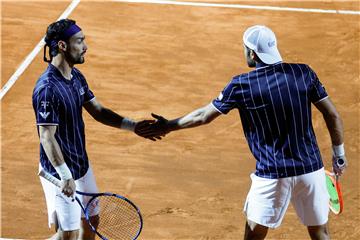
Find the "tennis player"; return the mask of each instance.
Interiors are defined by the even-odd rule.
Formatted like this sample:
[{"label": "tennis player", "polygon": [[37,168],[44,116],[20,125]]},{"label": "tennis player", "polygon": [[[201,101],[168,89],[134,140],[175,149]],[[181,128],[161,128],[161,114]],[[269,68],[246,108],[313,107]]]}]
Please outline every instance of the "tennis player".
[{"label": "tennis player", "polygon": [[247,29],[243,35],[244,51],[248,66],[256,70],[233,77],[217,98],[207,105],[182,117],[169,121],[160,116],[152,114],[159,121],[152,125],[152,131],[148,133],[151,138],[154,134],[163,135],[172,131],[208,124],[222,114],[226,114],[233,109],[238,109],[247,141],[250,149],[256,161],[256,170],[251,175],[252,184],[245,203],[244,212],[247,217],[244,239],[264,239],[269,228],[278,228],[291,201],[301,222],[306,226],[312,239],[329,239],[327,225],[329,209],[327,204],[329,200],[326,186],[324,168],[312,125],[311,108],[312,103],[322,113],[331,137],[333,152],[333,169],[336,174],[341,175],[347,164],[340,168],[336,163],[339,157],[346,161],[345,157],[342,121],[327,93],[315,73],[308,65],[284,63],[277,47],[277,41],[274,33],[268,27],[256,25]]},{"label": "tennis player", "polygon": [[[64,19],[53,23],[48,26],[45,39],[46,45],[44,49],[44,60],[48,63],[48,67],[38,80],[35,86],[32,97],[40,143],[40,168],[62,180],[61,190],[40,177],[45,195],[48,211],[49,227],[55,223],[56,234],[51,239],[83,239],[90,240],[95,238],[84,218],[81,222],[81,210],[78,204],[70,198],[77,190],[85,192],[98,192],[93,172],[90,165],[85,147],[85,134],[82,113],[83,106],[94,119],[106,125],[131,131],[141,136],[144,124],[154,122],[154,120],[147,120],[138,122],[125,118],[102,106],[95,97],[82,74],[74,65],[84,63],[84,56],[87,50],[84,33],[74,20]],[[99,208],[98,205],[90,215],[93,226],[97,226],[99,219],[98,214]],[[46,56],[46,48],[49,48],[50,60]],[[82,200],[85,207],[88,200],[85,196]]]}]

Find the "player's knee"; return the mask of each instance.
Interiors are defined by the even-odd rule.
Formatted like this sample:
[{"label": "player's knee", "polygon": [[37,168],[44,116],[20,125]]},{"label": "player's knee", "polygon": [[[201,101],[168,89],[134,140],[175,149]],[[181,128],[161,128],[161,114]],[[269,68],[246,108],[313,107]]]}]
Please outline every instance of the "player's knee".
[{"label": "player's knee", "polygon": [[78,239],[81,240],[95,240],[95,233],[88,229],[82,229],[82,230]]},{"label": "player's knee", "polygon": [[64,240],[77,240],[79,236],[79,230],[76,230],[72,231],[59,231],[58,234],[59,239]]},{"label": "player's knee", "polygon": [[[95,240],[95,234],[91,229],[88,223],[85,219],[82,219],[82,225],[79,239],[82,240]],[[99,224],[99,216],[97,215],[93,216],[91,216],[89,220],[92,226],[93,226],[96,230]]]},{"label": "player's knee", "polygon": [[268,231],[268,227],[258,224],[250,220],[247,220],[246,226],[244,239],[247,240],[260,240],[265,239],[266,236]]},{"label": "player's knee", "polygon": [[325,225],[313,226],[307,226],[309,234],[312,240],[326,240],[330,239],[329,233],[328,231],[327,224],[323,224]]}]

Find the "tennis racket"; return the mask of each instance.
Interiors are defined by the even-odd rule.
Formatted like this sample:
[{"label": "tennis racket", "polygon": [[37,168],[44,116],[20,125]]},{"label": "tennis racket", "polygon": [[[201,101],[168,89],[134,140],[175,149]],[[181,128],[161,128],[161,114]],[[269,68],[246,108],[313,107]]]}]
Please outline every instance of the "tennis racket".
[{"label": "tennis racket", "polygon": [[325,170],[326,176],[326,182],[327,188],[330,198],[329,203],[329,207],[332,212],[337,215],[341,213],[343,210],[343,200],[342,196],[341,189],[338,177],[334,173],[327,170]]},{"label": "tennis racket", "polygon": [[[75,199],[80,206],[89,225],[92,231],[103,240],[133,240],[137,239],[141,232],[143,224],[142,216],[138,208],[131,201],[124,197],[113,193],[87,193],[76,191]],[[96,229],[91,223],[89,214],[98,201],[100,209],[99,216],[99,224]],[[39,175],[60,188],[61,187],[60,180],[43,170],[40,170]],[[82,195],[91,197],[86,206],[84,206],[76,195]]]}]

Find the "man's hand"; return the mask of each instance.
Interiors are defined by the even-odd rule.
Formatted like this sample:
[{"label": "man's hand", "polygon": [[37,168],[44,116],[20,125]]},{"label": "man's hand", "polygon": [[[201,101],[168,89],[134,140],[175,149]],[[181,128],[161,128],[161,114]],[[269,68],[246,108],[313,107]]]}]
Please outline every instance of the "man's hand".
[{"label": "man's hand", "polygon": [[163,117],[159,115],[152,113],[151,116],[157,120],[156,123],[152,124],[152,128],[153,130],[159,132],[157,133],[161,133],[165,135],[170,132],[168,124],[169,121]]},{"label": "man's hand", "polygon": [[139,136],[152,140],[152,141],[161,140],[163,136],[165,136],[165,134],[163,134],[163,132],[157,130],[155,125],[157,121],[153,120],[142,120],[144,121],[137,122],[135,126],[135,133]]},{"label": "man's hand", "polygon": [[346,168],[348,164],[345,156],[343,156],[335,157],[334,155],[333,160],[333,172],[334,172],[336,176],[340,176],[344,173]]},{"label": "man's hand", "polygon": [[66,180],[62,180],[61,183],[61,192],[65,195],[69,197],[71,197],[75,194],[76,188],[75,182],[73,178]]}]

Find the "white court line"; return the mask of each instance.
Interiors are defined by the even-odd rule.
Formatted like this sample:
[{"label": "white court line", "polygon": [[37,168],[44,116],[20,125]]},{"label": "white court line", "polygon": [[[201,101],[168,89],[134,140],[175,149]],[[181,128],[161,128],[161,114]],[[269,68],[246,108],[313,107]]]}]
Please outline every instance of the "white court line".
[{"label": "white court line", "polygon": [[[244,5],[238,4],[225,4],[213,3],[191,2],[172,1],[162,0],[110,0],[113,2],[137,3],[154,4],[162,4],[177,5],[188,6],[211,7],[229,8],[246,9],[258,10],[279,11],[306,12],[315,13],[341,14],[356,15],[360,15],[360,11],[344,10],[333,10],[321,9],[299,8],[282,7],[268,6]],[[26,58],[24,61],[0,91],[0,101],[4,96],[14,84],[19,77],[25,70],[35,57],[44,45],[44,37]],[[66,18],[80,2],[80,0],[74,0],[65,11],[58,19]]]},{"label": "white court line", "polygon": [[0,240],[24,240],[22,239],[16,239],[4,238],[0,238]]},{"label": "white court line", "polygon": [[137,3],[160,4],[177,5],[188,6],[211,7],[229,8],[246,9],[262,10],[277,11],[283,11],[302,12],[319,13],[342,14],[356,15],[360,15],[360,11],[346,10],[334,10],[322,9],[300,8],[283,7],[267,6],[246,5],[238,4],[225,4],[215,3],[193,2],[171,1],[167,0],[111,0],[115,2]]},{"label": "white court line", "polygon": [[[43,47],[45,45],[44,38],[44,36],[40,41],[35,47],[32,51],[25,59],[14,73],[3,87],[0,92],[0,101],[15,83],[20,76],[26,69],[36,56]],[[80,0],[73,0],[71,3],[63,13],[58,19],[58,20],[63,19],[68,17],[75,8],[80,2]]]}]

